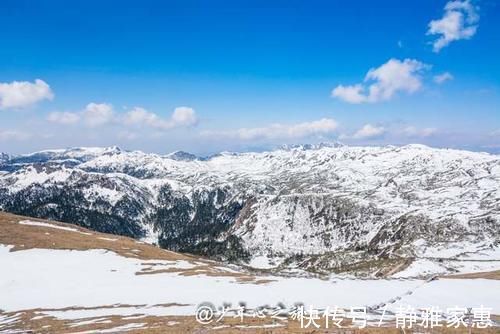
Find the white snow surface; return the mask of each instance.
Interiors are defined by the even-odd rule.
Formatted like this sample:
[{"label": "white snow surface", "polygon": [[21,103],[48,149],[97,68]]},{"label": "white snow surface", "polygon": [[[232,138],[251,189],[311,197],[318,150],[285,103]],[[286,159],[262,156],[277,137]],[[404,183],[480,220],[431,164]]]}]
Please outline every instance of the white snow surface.
[{"label": "white snow surface", "polygon": [[26,220],[23,220],[18,222],[19,224],[24,225],[33,226],[46,227],[50,228],[63,230],[68,231],[75,232],[87,235],[90,235],[91,233],[79,231],[78,229],[64,226],[61,226],[53,224],[43,222]]},{"label": "white snow surface", "polygon": [[[0,245],[0,263],[2,267],[0,278],[0,290],[2,294],[0,309],[11,312],[38,308],[50,310],[39,312],[65,319],[76,319],[117,314],[125,316],[140,315],[192,315],[200,302],[210,302],[217,306],[227,302],[235,305],[244,300],[248,307],[273,306],[280,302],[290,307],[299,302],[319,308],[330,306],[352,307],[376,305],[401,296],[399,302],[389,304],[390,309],[395,309],[401,302],[417,308],[436,306],[443,308],[457,306],[491,306],[493,314],[500,314],[500,280],[489,280],[441,279],[429,282],[421,280],[371,280],[341,279],[323,280],[312,278],[263,277],[274,281],[263,284],[238,283],[232,277],[192,276],[183,276],[173,273],[162,273],[147,275],[135,275],[143,267],[142,260],[123,257],[112,252],[101,250],[74,251],[68,250],[34,249],[10,252],[10,246]],[[167,303],[179,303],[187,306],[158,306]],[[70,306],[74,306],[73,310],[68,311],[58,310]],[[78,309],[78,307],[103,307],[98,309]],[[119,306],[123,304],[144,306]],[[116,307],[103,308],[112,305]]]},{"label": "white snow surface", "polygon": [[248,265],[251,267],[261,269],[268,269],[273,268],[277,266],[277,263],[274,262],[274,259],[271,259],[266,256],[259,256],[255,257],[250,261]]}]

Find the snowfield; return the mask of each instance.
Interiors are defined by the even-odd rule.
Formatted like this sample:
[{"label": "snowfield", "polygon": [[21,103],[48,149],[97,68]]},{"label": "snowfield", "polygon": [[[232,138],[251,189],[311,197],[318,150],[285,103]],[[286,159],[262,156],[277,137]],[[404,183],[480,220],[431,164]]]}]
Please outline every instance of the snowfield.
[{"label": "snowfield", "polygon": [[[0,333],[17,333],[29,330],[57,333],[114,333],[135,330],[161,329],[167,333],[169,327],[183,332],[193,328],[194,316],[200,304],[210,303],[217,308],[224,306],[234,310],[243,302],[248,310],[278,307],[290,310],[298,304],[320,310],[338,307],[346,310],[346,317],[352,315],[351,308],[366,307],[368,323],[376,326],[381,316],[385,324],[390,325],[400,307],[412,307],[416,310],[438,306],[443,312],[449,307],[486,307],[491,314],[500,314],[500,281],[497,273],[486,273],[479,278],[466,278],[436,277],[428,280],[399,278],[369,279],[348,278],[336,275],[315,276],[298,271],[279,275],[264,271],[249,271],[245,268],[163,250],[133,239],[93,232],[63,223],[35,220],[0,212],[0,264],[2,272],[0,276]],[[225,328],[293,328],[288,321],[275,322],[268,319],[259,323],[243,322],[212,324],[214,330]],[[255,258],[253,266],[265,268],[269,267],[273,259]],[[400,276],[409,271],[421,271],[411,266],[401,272]]]},{"label": "snowfield", "polygon": [[[262,284],[245,284],[228,277],[212,277],[203,275],[183,276],[173,273],[163,273],[151,275],[135,275],[144,265],[143,260],[122,257],[112,252],[101,250],[75,251],[69,250],[33,249],[22,251],[10,252],[8,246],[0,246],[0,261],[3,273],[0,277],[0,286],[2,293],[0,308],[9,312],[33,309],[43,309],[39,313],[66,319],[74,319],[116,314],[123,315],[194,315],[197,305],[203,302],[210,302],[219,307],[228,302],[235,306],[244,301],[250,309],[266,305],[276,306],[279,302],[290,308],[297,302],[323,309],[328,306],[355,307],[379,305],[399,296],[403,298],[390,306],[389,310],[395,311],[399,305],[410,305],[416,308],[438,306],[444,309],[455,306],[477,307],[481,305],[491,307],[494,314],[500,314],[500,280],[441,279],[429,282],[418,280],[376,280],[332,279],[264,277],[273,281]],[[103,308],[82,310],[53,311],[73,306],[90,308],[110,305],[139,305],[135,307]],[[179,268],[177,263],[170,263],[168,267]],[[172,306],[153,306],[161,304],[181,304]]]}]

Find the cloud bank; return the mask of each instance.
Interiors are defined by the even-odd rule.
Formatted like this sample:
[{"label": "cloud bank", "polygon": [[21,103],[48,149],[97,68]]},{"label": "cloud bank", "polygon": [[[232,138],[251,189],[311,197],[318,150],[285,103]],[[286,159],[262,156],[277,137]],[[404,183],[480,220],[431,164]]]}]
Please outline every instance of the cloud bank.
[{"label": "cloud bank", "polygon": [[262,127],[247,128],[243,128],[232,130],[208,131],[203,131],[201,136],[227,139],[235,139],[244,141],[259,140],[279,140],[298,139],[320,135],[326,135],[334,133],[338,129],[338,124],[335,120],[328,118],[324,118],[319,120],[292,124],[283,124],[277,123]]},{"label": "cloud bank", "polygon": [[47,119],[50,122],[67,125],[72,124],[78,124],[82,123],[88,127],[97,127],[112,123],[123,126],[134,127],[148,127],[162,130],[166,130],[178,127],[188,127],[198,124],[198,119],[194,109],[187,107],[177,107],[169,118],[163,118],[154,113],[148,111],[141,107],[135,107],[123,114],[119,114],[115,113],[112,105],[107,103],[89,103],[82,112],[53,112],[48,114]]},{"label": "cloud bank", "polygon": [[187,107],[178,107],[177,106],[169,119],[162,118],[155,113],[149,112],[145,109],[140,107],[136,107],[127,112],[123,120],[124,123],[128,125],[139,126],[145,126],[162,130],[166,130],[178,127],[187,127],[196,125],[198,123],[198,119],[194,110],[194,109]]}]

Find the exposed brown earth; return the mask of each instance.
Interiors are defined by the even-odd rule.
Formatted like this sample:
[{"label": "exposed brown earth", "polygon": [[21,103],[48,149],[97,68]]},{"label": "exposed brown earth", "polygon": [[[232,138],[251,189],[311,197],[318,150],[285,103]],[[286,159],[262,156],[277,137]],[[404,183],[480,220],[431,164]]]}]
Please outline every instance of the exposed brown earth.
[{"label": "exposed brown earth", "polygon": [[[140,275],[145,275],[168,272],[173,272],[187,276],[203,274],[209,276],[231,276],[242,282],[263,283],[262,279],[257,278],[249,273],[239,272],[226,268],[222,265],[210,260],[186,254],[182,254],[162,249],[127,237],[112,235],[91,231],[74,225],[58,222],[15,215],[10,213],[0,212],[0,244],[13,245],[12,251],[17,251],[36,248],[43,249],[83,250],[96,249],[102,249],[114,252],[121,256],[145,260],[149,261],[144,269],[135,274]],[[177,268],[159,269],[164,264],[151,262],[151,260],[172,261],[183,260],[188,262],[194,266],[188,269]],[[18,223],[24,220],[34,221],[76,230],[78,232],[42,226],[24,225]]]},{"label": "exposed brown earth", "polygon": [[[404,331],[393,327],[358,329],[354,328],[326,329],[325,323],[319,321],[320,329],[301,328],[300,323],[291,319],[282,320],[267,318],[257,318],[245,317],[243,322],[238,318],[226,317],[219,322],[203,325],[197,322],[194,316],[146,316],[141,314],[124,316],[103,316],[73,320],[65,320],[44,314],[44,312],[115,308],[120,307],[139,307],[145,305],[108,305],[92,308],[70,307],[56,310],[40,309],[25,310],[17,312],[2,312],[0,299],[0,333],[95,333],[170,333],[277,333],[336,333],[340,334],[425,333],[469,333],[468,329],[439,328],[431,330],[420,329]],[[209,260],[189,255],[172,252],[139,242],[130,238],[99,233],[68,224],[26,217],[0,212],[0,244],[13,245],[12,251],[19,251],[34,248],[76,250],[104,249],[122,256],[144,260],[145,267],[136,275],[151,275],[164,272],[174,272],[186,276],[202,274],[212,276],[233,276],[242,283],[266,283],[266,279],[258,278],[249,273],[235,271]],[[165,264],[153,261],[174,261],[181,260],[190,262],[194,267],[187,269],[176,268],[168,269],[160,268]],[[500,279],[500,271],[481,273],[449,276],[453,278],[477,278]],[[18,224],[24,220],[37,221],[65,228],[70,228],[78,231],[70,231],[44,226],[35,226]],[[486,330],[473,329],[471,333],[500,333],[500,328],[491,328]],[[153,305],[167,308],[174,305]]]},{"label": "exposed brown earth", "polygon": [[[409,333],[449,334],[453,333],[460,334],[469,333],[468,328],[449,328],[443,327],[430,329],[426,329],[418,326],[412,329],[401,329],[395,328],[394,324],[387,324],[386,327],[349,328],[350,323],[342,323],[343,328],[334,328],[332,324],[327,328],[325,321],[316,321],[320,328],[312,327],[302,328],[299,321],[290,319],[284,320],[265,318],[245,318],[243,322],[238,318],[227,317],[218,322],[207,325],[203,325],[197,322],[193,316],[166,316],[162,317],[154,316],[105,316],[80,319],[76,321],[62,320],[50,316],[40,317],[37,312],[42,310],[30,310],[10,315],[16,316],[18,320],[6,326],[0,325],[0,333],[11,333],[22,328],[23,333],[51,333],[58,334],[81,333],[131,333],[136,334],[191,333],[209,333],[232,334],[236,333],[269,334],[299,333],[304,334],[320,333],[353,334],[384,334]],[[470,333],[481,333],[487,334],[500,333],[500,328],[479,329],[475,328]]]},{"label": "exposed brown earth", "polygon": [[[14,246],[12,251],[22,250],[35,248],[50,249],[67,249],[76,250],[103,249],[112,251],[122,256],[149,260],[153,259],[174,261],[175,260],[194,260],[193,257],[165,250],[142,243],[130,238],[91,231],[74,225],[58,222],[28,217],[20,216],[4,212],[0,212],[0,243]],[[24,220],[35,221],[78,230],[80,233],[42,226],[22,225],[17,223]],[[139,252],[131,252],[132,249],[137,249]]]},{"label": "exposed brown earth", "polygon": [[445,277],[448,278],[475,279],[480,278],[487,279],[500,280],[500,270],[496,270],[498,271],[484,272],[471,273],[463,274],[451,275]]}]

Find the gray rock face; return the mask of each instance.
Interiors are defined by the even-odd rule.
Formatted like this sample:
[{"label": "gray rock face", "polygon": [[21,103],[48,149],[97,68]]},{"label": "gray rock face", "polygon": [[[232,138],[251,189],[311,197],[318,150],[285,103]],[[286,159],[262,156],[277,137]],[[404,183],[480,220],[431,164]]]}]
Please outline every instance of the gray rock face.
[{"label": "gray rock face", "polygon": [[10,156],[6,153],[0,152],[0,164],[3,163],[7,162],[10,158]]}]

